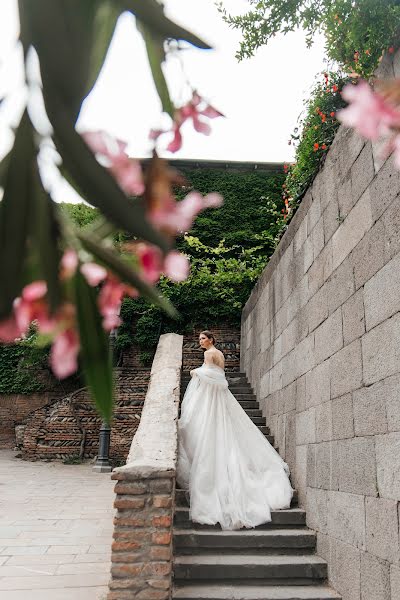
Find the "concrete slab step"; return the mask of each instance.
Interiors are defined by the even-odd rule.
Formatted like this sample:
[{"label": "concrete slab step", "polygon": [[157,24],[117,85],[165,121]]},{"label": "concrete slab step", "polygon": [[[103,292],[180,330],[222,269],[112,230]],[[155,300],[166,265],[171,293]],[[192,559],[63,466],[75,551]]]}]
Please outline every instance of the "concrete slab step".
[{"label": "concrete slab step", "polygon": [[[271,511],[271,522],[260,525],[250,530],[253,531],[262,530],[277,527],[302,527],[306,525],[306,512],[300,508],[289,508],[291,509],[286,509]],[[220,525],[205,525],[192,522],[189,518],[189,510],[187,506],[175,506],[174,524],[178,528],[201,529],[213,529],[221,531]],[[246,531],[242,529],[241,531]]]},{"label": "concrete slab step", "polygon": [[[186,491],[181,489],[176,489],[176,493],[175,498],[176,506],[187,507],[188,505],[188,496]],[[298,502],[298,494],[297,490],[294,490],[294,492],[292,500],[292,506],[297,506]]]},{"label": "concrete slab step", "polygon": [[256,395],[252,392],[250,393],[251,392],[247,393],[234,394],[235,397],[239,402],[244,400],[247,401],[251,400],[256,401],[257,401]]},{"label": "concrete slab step", "polygon": [[265,434],[269,434],[270,432],[270,430],[268,426],[264,425],[259,425],[258,428],[261,432]]},{"label": "concrete slab step", "polygon": [[259,407],[259,403],[256,401],[252,400],[246,401],[239,401],[239,403],[244,409],[247,408],[251,408],[258,409]]},{"label": "concrete slab step", "polygon": [[283,582],[287,585],[302,583],[307,584],[322,583],[327,577],[327,564],[325,560],[315,555],[269,555],[251,554],[241,555],[225,554],[185,555],[174,556],[174,581],[197,580],[197,581],[226,580],[232,581],[239,580],[246,580],[259,581],[265,583]]},{"label": "concrete slab step", "polygon": [[266,418],[261,416],[257,416],[259,417],[250,417],[254,424],[259,425],[265,425],[266,423]]},{"label": "concrete slab step", "polygon": [[207,551],[215,552],[219,549],[225,552],[239,552],[246,553],[260,551],[274,553],[287,553],[310,552],[315,549],[316,541],[316,533],[306,528],[294,528],[259,530],[215,531],[188,529],[174,529],[173,537],[175,550],[177,554],[197,553]]},{"label": "concrete slab step", "polygon": [[273,585],[267,586],[231,584],[222,584],[218,585],[202,584],[194,585],[191,584],[187,585],[175,585],[173,593],[173,598],[177,600],[341,600],[341,596],[336,592],[326,585],[300,586],[277,586]]},{"label": "concrete slab step", "polygon": [[247,415],[251,417],[262,417],[262,410],[257,408],[247,408],[245,409],[244,409]]}]

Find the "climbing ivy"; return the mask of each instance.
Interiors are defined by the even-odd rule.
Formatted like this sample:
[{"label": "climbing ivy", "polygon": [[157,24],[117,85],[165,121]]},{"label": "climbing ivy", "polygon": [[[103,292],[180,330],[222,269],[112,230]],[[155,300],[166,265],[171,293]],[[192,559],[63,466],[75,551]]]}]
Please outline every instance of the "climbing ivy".
[{"label": "climbing ivy", "polygon": [[44,387],[43,383],[38,379],[38,371],[46,368],[47,364],[49,349],[40,347],[36,344],[37,338],[37,334],[33,326],[24,339],[15,344],[4,345],[0,345],[0,393],[9,394],[15,393],[22,394],[29,394],[35,392],[43,391]]}]

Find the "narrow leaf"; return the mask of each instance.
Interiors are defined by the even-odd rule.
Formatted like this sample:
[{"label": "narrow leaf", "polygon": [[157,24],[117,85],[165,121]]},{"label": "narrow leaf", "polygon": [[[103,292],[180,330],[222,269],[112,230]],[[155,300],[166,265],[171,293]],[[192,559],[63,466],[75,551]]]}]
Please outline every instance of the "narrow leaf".
[{"label": "narrow leaf", "polygon": [[23,268],[27,247],[28,226],[30,218],[30,199],[31,173],[33,169],[37,169],[36,158],[36,153],[34,145],[31,124],[25,111],[17,130],[13,148],[7,160],[8,167],[4,177],[4,195],[1,203],[0,226],[0,318],[4,318],[11,312],[13,299],[18,296],[22,286]]},{"label": "narrow leaf", "polygon": [[147,284],[131,266],[125,262],[112,250],[101,244],[100,240],[96,239],[92,236],[88,235],[84,232],[78,231],[77,236],[88,251],[92,253],[104,266],[113,272],[123,281],[134,287],[141,295],[145,297],[154,304],[160,307],[172,317],[175,318],[179,315],[176,310],[167,298],[163,297],[156,288]]},{"label": "narrow leaf", "polygon": [[145,43],[150,66],[153,78],[162,106],[163,111],[170,115],[174,119],[174,107],[172,103],[166,81],[162,69],[161,64],[165,59],[165,55],[163,45],[163,39],[153,34],[151,30],[145,25],[143,23],[137,22],[137,26],[143,37]]},{"label": "narrow leaf", "polygon": [[204,49],[210,49],[209,45],[198,37],[165,17],[162,4],[155,0],[146,0],[144,3],[143,0],[120,0],[122,7],[126,10],[130,11],[155,34],[165,39],[169,38],[186,41],[197,47]]},{"label": "narrow leaf", "polygon": [[113,406],[113,384],[112,363],[109,348],[109,339],[102,327],[102,323],[97,304],[97,295],[95,289],[90,287],[78,270],[75,276],[75,286],[77,313],[81,348],[81,357],[84,376],[91,393],[92,398],[104,420],[109,424],[111,419]]}]

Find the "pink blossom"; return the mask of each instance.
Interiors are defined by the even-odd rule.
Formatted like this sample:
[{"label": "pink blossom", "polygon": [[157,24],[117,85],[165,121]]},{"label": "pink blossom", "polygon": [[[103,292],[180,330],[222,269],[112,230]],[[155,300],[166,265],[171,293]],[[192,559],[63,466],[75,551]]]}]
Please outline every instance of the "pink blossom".
[{"label": "pink blossom", "polygon": [[97,131],[93,132],[84,132],[83,138],[95,154],[100,158],[102,163],[107,167],[114,176],[122,190],[129,195],[141,195],[144,191],[144,185],[141,167],[139,161],[129,157],[126,152],[127,143],[114,138],[102,131]]},{"label": "pink blossom", "polygon": [[80,268],[81,273],[83,274],[90,286],[94,287],[96,286],[107,277],[107,270],[102,266],[92,262],[88,262],[83,264]]},{"label": "pink blossom", "polygon": [[359,134],[368,139],[375,140],[388,132],[391,126],[395,126],[400,124],[400,112],[388,104],[380,94],[372,91],[369,85],[364,81],[360,81],[357,85],[349,84],[344,87],[342,94],[344,99],[349,102],[349,106],[337,112],[338,119],[348,127],[352,127],[357,130]]},{"label": "pink blossom", "polygon": [[20,337],[22,332],[18,326],[14,314],[7,319],[0,322],[0,340],[7,343],[15,341],[16,339]]},{"label": "pink blossom", "polygon": [[150,283],[154,283],[159,279],[162,268],[162,254],[158,247],[144,243],[135,244],[135,253],[138,257],[141,268],[141,273],[144,279]]},{"label": "pink blossom", "polygon": [[208,136],[211,132],[211,126],[203,119],[213,119],[224,115],[212,106],[207,103],[197,92],[194,92],[192,98],[187,104],[176,110],[174,117],[174,122],[171,130],[151,130],[149,137],[153,140],[157,140],[159,136],[164,133],[173,132],[173,138],[167,146],[167,150],[172,153],[177,152],[182,146],[182,136],[180,130],[184,122],[191,119],[194,129],[198,132]]},{"label": "pink blossom", "polygon": [[188,277],[189,273],[189,261],[187,257],[177,251],[171,251],[166,257],[164,264],[164,270],[166,275],[172,280],[176,282],[184,281]]},{"label": "pink blossom", "polygon": [[51,333],[55,325],[55,319],[49,315],[48,306],[45,297],[47,290],[47,285],[45,281],[38,280],[24,287],[22,291],[22,297],[17,299],[14,304],[15,317],[17,325],[21,332],[25,332],[33,321],[37,321],[39,330],[44,333]]},{"label": "pink blossom", "polygon": [[122,299],[126,291],[127,286],[110,276],[105,282],[99,293],[98,300],[99,309],[103,319],[103,327],[107,332],[119,326],[121,322],[119,315]]},{"label": "pink blossom", "polygon": [[204,207],[207,208],[217,208],[223,205],[223,198],[219,193],[214,192],[207,194],[204,198]]},{"label": "pink blossom", "polygon": [[79,351],[79,339],[75,329],[71,328],[65,330],[56,337],[52,345],[50,356],[50,362],[52,370],[59,379],[63,379],[73,374],[77,369],[77,359]]},{"label": "pink blossom", "polygon": [[76,252],[71,249],[67,249],[64,253],[60,263],[61,269],[61,279],[67,279],[73,276],[75,272],[78,265],[78,256]]}]

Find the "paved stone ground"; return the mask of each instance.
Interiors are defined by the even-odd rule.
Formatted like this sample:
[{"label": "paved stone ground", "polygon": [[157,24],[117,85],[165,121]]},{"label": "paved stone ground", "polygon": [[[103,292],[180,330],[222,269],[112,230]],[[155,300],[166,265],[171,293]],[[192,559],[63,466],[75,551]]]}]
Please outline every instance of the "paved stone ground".
[{"label": "paved stone ground", "polygon": [[113,508],[113,483],[108,474],[93,473],[91,464],[77,465],[66,465],[54,462],[26,462],[15,458],[15,452],[0,449],[0,600],[92,600],[102,600],[106,598],[109,581]]}]

